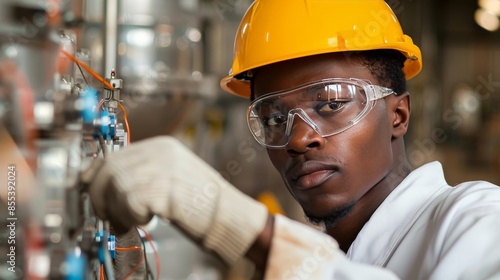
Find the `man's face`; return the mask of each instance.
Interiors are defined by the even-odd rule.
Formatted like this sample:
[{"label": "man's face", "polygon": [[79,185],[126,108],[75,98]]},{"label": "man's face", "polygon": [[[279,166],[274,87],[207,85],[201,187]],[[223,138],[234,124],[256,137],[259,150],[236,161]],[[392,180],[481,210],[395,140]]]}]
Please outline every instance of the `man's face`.
[{"label": "man's face", "polygon": [[[284,180],[290,192],[303,208],[307,216],[317,218],[348,215],[353,210],[357,211],[372,200],[379,200],[375,186],[388,174],[392,167],[392,139],[390,118],[391,114],[387,108],[384,99],[380,99],[367,116],[354,126],[339,134],[323,138],[308,125],[298,117],[295,117],[289,143],[282,149],[268,149],[268,154],[273,164]],[[361,65],[358,59],[349,58],[342,54],[328,54],[277,63],[259,69],[255,77],[254,92],[256,98],[266,93],[289,89],[303,84],[328,78],[354,78],[368,80],[375,85],[380,85],[367,68]]]}]

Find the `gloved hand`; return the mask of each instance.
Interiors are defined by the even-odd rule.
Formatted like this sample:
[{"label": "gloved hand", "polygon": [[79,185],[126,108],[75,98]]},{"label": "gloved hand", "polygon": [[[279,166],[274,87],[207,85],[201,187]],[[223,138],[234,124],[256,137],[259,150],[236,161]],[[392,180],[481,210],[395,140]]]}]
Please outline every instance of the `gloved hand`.
[{"label": "gloved hand", "polygon": [[255,240],[266,224],[268,213],[264,206],[237,190],[216,171],[174,138],[162,136],[141,141],[115,153],[109,154],[105,160],[96,160],[89,169],[82,174],[82,180],[89,185],[89,193],[97,216],[105,220],[109,220],[113,226],[125,228],[146,223],[154,215],[169,220],[205,248],[218,254],[230,266],[245,253]]}]

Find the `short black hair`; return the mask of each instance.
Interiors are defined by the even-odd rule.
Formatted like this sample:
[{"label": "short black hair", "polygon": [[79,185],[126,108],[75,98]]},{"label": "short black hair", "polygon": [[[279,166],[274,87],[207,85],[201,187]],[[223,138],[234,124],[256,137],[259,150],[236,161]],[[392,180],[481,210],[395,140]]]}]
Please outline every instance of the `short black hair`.
[{"label": "short black hair", "polygon": [[372,50],[359,52],[355,52],[360,55],[362,65],[368,68],[373,76],[379,81],[381,86],[387,87],[393,90],[399,95],[407,91],[405,74],[403,70],[405,62],[407,58],[400,52],[396,50],[384,49],[380,50]]},{"label": "short black hair", "polygon": [[[399,95],[407,91],[405,74],[403,70],[405,62],[407,58],[400,51],[388,49],[378,49],[376,50],[348,52],[344,52],[345,56],[349,59],[358,59],[363,66],[367,67],[373,76],[379,81],[380,85],[391,89],[395,91],[397,95]],[[251,94],[250,99],[252,102],[255,98],[253,77],[247,79],[250,83]],[[257,69],[253,71],[259,70]]]}]

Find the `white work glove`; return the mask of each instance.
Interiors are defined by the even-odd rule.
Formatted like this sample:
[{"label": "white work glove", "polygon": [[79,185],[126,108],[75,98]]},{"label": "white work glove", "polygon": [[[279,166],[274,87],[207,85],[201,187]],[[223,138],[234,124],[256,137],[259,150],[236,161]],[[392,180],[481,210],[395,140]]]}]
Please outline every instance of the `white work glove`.
[{"label": "white work glove", "polygon": [[230,266],[243,256],[264,228],[268,217],[266,207],[240,192],[228,182],[215,170],[174,138],[163,136],[138,142],[118,152],[109,154],[104,161],[98,159],[82,175],[83,182],[89,184],[89,193],[97,216],[105,220],[109,220],[115,228],[125,228],[146,223],[154,215],[171,221],[188,235],[207,249],[216,253]]}]

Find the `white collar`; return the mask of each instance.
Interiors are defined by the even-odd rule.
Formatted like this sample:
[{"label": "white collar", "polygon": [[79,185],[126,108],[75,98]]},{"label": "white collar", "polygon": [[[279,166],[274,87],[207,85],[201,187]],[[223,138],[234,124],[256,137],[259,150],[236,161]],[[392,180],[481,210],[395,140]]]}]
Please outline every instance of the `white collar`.
[{"label": "white collar", "polygon": [[416,169],[407,176],[387,197],[372,215],[370,219],[364,226],[350,247],[347,253],[348,258],[355,261],[372,264],[379,266],[383,266],[387,259],[418,216],[425,209],[427,204],[436,196],[443,192],[448,186],[445,180],[441,164],[438,162],[431,162]]}]

